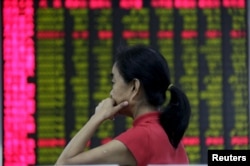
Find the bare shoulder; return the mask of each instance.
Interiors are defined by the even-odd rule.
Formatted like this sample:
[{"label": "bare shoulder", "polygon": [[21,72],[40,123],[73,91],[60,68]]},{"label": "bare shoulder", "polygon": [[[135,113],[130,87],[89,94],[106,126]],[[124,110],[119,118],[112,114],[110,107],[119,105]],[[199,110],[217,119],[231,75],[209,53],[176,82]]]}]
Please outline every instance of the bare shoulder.
[{"label": "bare shoulder", "polygon": [[83,152],[71,158],[66,161],[66,164],[110,164],[129,165],[136,165],[136,161],[132,154],[125,145],[121,142],[117,140],[113,140],[108,143],[97,147],[93,149],[86,151]]}]

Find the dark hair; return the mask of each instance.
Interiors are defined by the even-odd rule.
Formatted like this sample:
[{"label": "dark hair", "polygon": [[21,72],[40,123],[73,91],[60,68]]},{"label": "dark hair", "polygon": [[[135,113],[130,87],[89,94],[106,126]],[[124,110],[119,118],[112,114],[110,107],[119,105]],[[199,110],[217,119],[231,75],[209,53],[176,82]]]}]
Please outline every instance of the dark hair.
[{"label": "dark hair", "polygon": [[131,47],[127,47],[120,49],[116,55],[115,63],[120,73],[127,84],[135,78],[136,78],[140,81],[144,89],[148,102],[153,106],[158,107],[163,105],[166,100],[166,91],[169,90],[170,92],[170,99],[168,104],[165,109],[161,112],[159,120],[160,120],[160,123],[167,134],[169,139],[172,146],[176,148],[183,137],[184,133],[188,126],[190,114],[190,106],[188,100],[186,96],[181,90],[174,86],[171,86],[168,90],[168,87],[171,83],[168,65],[166,61],[162,55],[158,52],[146,46],[140,45]]}]

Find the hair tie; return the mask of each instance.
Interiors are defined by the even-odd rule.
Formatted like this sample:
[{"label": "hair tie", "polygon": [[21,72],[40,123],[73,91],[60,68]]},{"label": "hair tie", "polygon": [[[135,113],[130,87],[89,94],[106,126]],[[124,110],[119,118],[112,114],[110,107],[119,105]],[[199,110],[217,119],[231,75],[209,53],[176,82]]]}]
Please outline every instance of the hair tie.
[{"label": "hair tie", "polygon": [[166,89],[169,90],[170,90],[171,87],[175,85],[171,84],[169,84],[168,88]]}]

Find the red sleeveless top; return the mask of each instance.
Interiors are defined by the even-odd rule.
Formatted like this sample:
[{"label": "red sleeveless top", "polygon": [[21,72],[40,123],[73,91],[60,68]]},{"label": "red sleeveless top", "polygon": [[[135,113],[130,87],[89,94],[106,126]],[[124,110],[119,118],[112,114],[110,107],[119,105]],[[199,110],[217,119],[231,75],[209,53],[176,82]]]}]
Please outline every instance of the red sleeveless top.
[{"label": "red sleeveless top", "polygon": [[117,137],[115,139],[120,141],[130,150],[137,162],[137,166],[145,166],[149,164],[189,164],[188,158],[182,143],[180,143],[176,150],[170,143],[167,135],[162,127],[159,122],[159,112],[154,112],[145,114],[137,118],[133,123],[133,127],[128,130]]}]

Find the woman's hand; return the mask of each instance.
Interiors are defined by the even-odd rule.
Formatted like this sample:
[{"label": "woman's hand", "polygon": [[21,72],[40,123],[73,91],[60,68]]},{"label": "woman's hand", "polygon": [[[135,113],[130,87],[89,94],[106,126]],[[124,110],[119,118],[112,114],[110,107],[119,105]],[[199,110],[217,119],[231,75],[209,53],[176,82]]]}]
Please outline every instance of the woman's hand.
[{"label": "woman's hand", "polygon": [[115,115],[116,114],[122,109],[128,105],[128,102],[126,101],[120,103],[116,105],[115,106],[115,101],[111,98],[107,98],[103,100],[102,100],[95,109],[95,113],[94,116],[100,118],[101,121],[103,121],[107,119],[113,119]]},{"label": "woman's hand", "polygon": [[[101,148],[97,148],[86,153],[84,150],[88,142],[94,134],[97,129],[101,123],[105,120],[113,117],[120,110],[128,105],[128,102],[126,101],[116,105],[114,99],[108,98],[100,102],[96,108],[95,113],[90,119],[72,139],[67,145],[58,159],[56,164],[62,165],[67,164],[72,164],[95,163],[107,161],[106,158],[110,158],[109,162],[113,161],[128,162],[128,158],[133,159],[133,157],[125,146],[124,144],[117,142],[119,141],[114,141],[108,145]],[[118,161],[109,156],[114,156],[114,154],[120,154],[124,154],[119,156]],[[111,151],[108,153],[104,153],[104,151]]]}]

